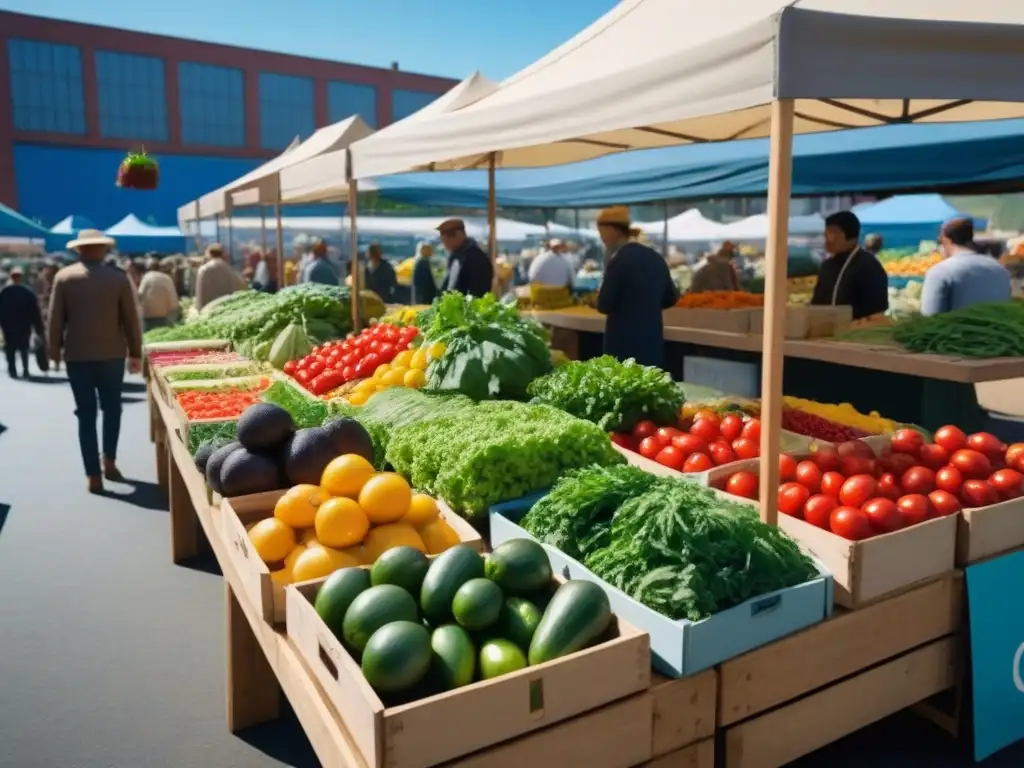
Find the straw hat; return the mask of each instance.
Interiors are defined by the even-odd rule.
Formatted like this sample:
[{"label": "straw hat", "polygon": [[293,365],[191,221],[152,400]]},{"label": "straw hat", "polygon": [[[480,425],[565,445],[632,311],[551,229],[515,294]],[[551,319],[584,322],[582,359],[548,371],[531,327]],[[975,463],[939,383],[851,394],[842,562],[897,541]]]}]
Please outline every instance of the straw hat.
[{"label": "straw hat", "polygon": [[218,257],[223,257],[224,253],[224,247],[219,243],[213,243],[205,249],[205,257],[211,257],[215,256]]},{"label": "straw hat", "polygon": [[85,229],[80,231],[77,238],[68,242],[66,246],[68,250],[76,250],[81,247],[86,246],[103,245],[108,247],[112,247],[117,243],[114,239],[95,229]]},{"label": "straw hat", "polygon": [[631,224],[629,209],[625,206],[612,206],[601,211],[597,218],[597,225],[609,224],[627,226]]}]

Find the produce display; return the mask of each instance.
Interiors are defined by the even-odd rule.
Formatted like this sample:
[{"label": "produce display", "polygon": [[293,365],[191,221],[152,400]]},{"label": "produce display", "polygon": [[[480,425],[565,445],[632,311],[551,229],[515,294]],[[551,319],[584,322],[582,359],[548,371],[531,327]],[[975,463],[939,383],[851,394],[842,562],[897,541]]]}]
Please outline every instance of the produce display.
[{"label": "produce display", "polygon": [[903,249],[885,249],[877,255],[887,274],[896,277],[921,277],[933,266],[942,261],[942,255],[936,250],[932,250],[922,253],[916,248],[907,248]]},{"label": "produce display", "polygon": [[748,505],[728,501],[713,491],[685,479],[654,476],[632,466],[590,467],[564,474],[549,493],[534,505],[519,524],[539,540],[582,562],[592,573],[644,605],[671,619],[698,621],[757,596],[814,579],[819,575],[812,561],[779,528],[761,523],[757,511]]},{"label": "produce display", "polygon": [[396,548],[411,550],[425,566],[427,555],[437,555],[460,543],[459,536],[443,517],[435,499],[422,493],[414,493],[405,479],[393,472],[378,473],[362,454],[345,454],[333,458],[323,470],[318,483],[300,483],[292,486],[278,499],[272,516],[260,521],[250,528],[249,537],[262,560],[271,568],[272,577],[276,583],[284,584],[322,578],[343,567],[380,563],[382,572],[390,562],[398,565],[401,558],[392,556]]},{"label": "produce display", "polygon": [[648,420],[638,422],[630,433],[613,433],[612,440],[617,444],[669,468],[685,473],[698,473],[739,460],[755,458],[760,455],[760,439],[761,425],[758,418],[738,413],[721,414],[711,410],[700,410],[694,417],[691,423],[681,422],[685,429],[668,426],[658,427],[655,422]]},{"label": "produce display", "polygon": [[533,541],[521,539],[504,542],[485,558],[466,545],[455,546],[430,562],[417,550],[402,546],[385,554],[369,569],[347,568],[334,572],[319,588],[313,605],[318,615],[359,664],[366,680],[389,707],[498,677],[575,653],[602,640],[613,624],[608,597],[598,585],[585,581],[555,582],[545,550]]},{"label": "produce display", "polygon": [[676,307],[696,309],[717,309],[721,310],[736,309],[761,308],[764,304],[764,294],[751,293],[744,291],[705,291],[694,293],[685,293],[676,303]]},{"label": "produce display", "polygon": [[642,420],[652,420],[658,424],[673,424],[684,401],[683,394],[669,374],[659,368],[641,365],[632,360],[621,362],[609,355],[583,361],[568,362],[548,374],[535,379],[528,388],[532,403],[549,405],[596,424],[606,431],[620,431],[629,430]]},{"label": "produce display", "polygon": [[[831,404],[793,397],[783,396],[784,409],[820,417],[834,424],[852,428],[868,435],[888,434],[902,427],[899,423],[883,417],[876,410],[864,415],[849,403]],[[822,435],[809,435],[821,439],[829,439]],[[855,435],[843,439],[851,439],[864,435]],[[805,434],[798,430],[791,430]]]},{"label": "produce display", "polygon": [[270,386],[270,379],[266,377],[250,377],[241,379],[206,381],[192,381],[180,382],[172,388],[182,385],[189,387],[176,391],[175,398],[188,420],[236,419],[250,406],[260,401],[261,393]]},{"label": "produce display", "polygon": [[221,420],[223,421],[200,422],[191,424],[188,433],[188,449],[191,455],[195,458],[201,448],[205,445],[207,450],[214,446],[219,447],[236,440],[237,420]]},{"label": "produce display", "polygon": [[266,366],[255,362],[241,362],[234,364],[191,364],[179,365],[162,370],[161,373],[169,383],[246,377],[260,374],[265,372]]},{"label": "produce display", "polygon": [[196,350],[159,351],[146,353],[150,365],[155,368],[185,365],[214,364],[232,364],[246,362],[245,358],[235,352],[229,351],[214,351],[200,349]]},{"label": "produce display", "polygon": [[[778,508],[781,513],[797,517],[846,539],[859,540],[886,533],[959,512],[962,507],[982,507],[1024,495],[1024,443],[1007,446],[989,433],[966,435],[955,426],[944,426],[935,432],[934,442],[929,442],[915,429],[900,429],[892,435],[887,446],[878,453],[863,441],[851,441],[835,446],[817,446],[806,459],[785,454],[779,456],[781,484],[778,493]],[[755,499],[758,492],[758,477],[753,471],[739,471],[726,479],[721,488],[734,495]]]},{"label": "produce display", "polygon": [[325,403],[308,395],[289,382],[281,381],[274,381],[269,388],[262,393],[262,401],[276,405],[289,412],[297,428],[308,428],[322,425],[327,418],[329,410]]}]

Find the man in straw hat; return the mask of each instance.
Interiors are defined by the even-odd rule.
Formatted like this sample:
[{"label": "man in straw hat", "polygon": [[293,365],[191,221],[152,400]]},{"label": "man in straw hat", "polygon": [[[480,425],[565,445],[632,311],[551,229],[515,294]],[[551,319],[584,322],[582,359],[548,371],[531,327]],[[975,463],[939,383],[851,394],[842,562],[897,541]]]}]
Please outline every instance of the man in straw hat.
[{"label": "man in straw hat", "polygon": [[[90,492],[97,493],[103,490],[103,477],[116,482],[124,480],[116,465],[121,416],[121,391],[126,367],[131,374],[141,371],[141,327],[136,307],[136,297],[126,274],[116,266],[105,263],[108,252],[116,242],[98,230],[83,230],[66,247],[79,255],[79,262],[61,269],[54,278],[48,321],[49,349],[51,357],[58,364],[64,358],[76,406],[79,441]],[[102,462],[96,433],[97,401],[103,413],[102,436]]]},{"label": "man in straw hat", "polygon": [[597,221],[600,237],[606,248],[606,264],[597,302],[597,310],[607,316],[604,343],[604,352],[621,360],[632,358],[643,365],[662,366],[664,362],[664,347],[662,310],[673,306],[679,296],[664,258],[650,247],[630,240],[630,214],[626,206],[615,206],[601,211]]},{"label": "man in straw hat", "polygon": [[246,288],[246,282],[238,272],[233,269],[226,259],[226,253],[222,245],[217,242],[207,247],[205,254],[207,260],[198,271],[195,283],[195,299],[194,306],[197,312],[211,302],[216,299]]}]

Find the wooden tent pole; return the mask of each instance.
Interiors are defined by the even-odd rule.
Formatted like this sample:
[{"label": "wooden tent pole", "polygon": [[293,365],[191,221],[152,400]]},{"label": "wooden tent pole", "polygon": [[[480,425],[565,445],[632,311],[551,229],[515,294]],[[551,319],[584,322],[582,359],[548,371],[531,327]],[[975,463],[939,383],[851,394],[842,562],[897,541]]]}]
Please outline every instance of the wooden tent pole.
[{"label": "wooden tent pole", "polygon": [[500,283],[496,264],[498,244],[496,225],[496,188],[495,175],[496,153],[492,152],[489,157],[488,168],[488,215],[489,237],[489,253],[492,266],[492,290],[498,295],[497,287]]},{"label": "wooden tent pole", "polygon": [[277,253],[277,282],[279,290],[285,286],[284,251],[283,229],[282,222],[280,193],[278,192],[274,206],[274,210],[276,225],[276,234],[275,245]]},{"label": "wooden tent pole", "polygon": [[265,259],[267,255],[266,220],[266,213],[265,206],[261,204],[260,208],[261,218],[261,253]]},{"label": "wooden tent pole", "polygon": [[761,397],[761,437],[760,508],[762,521],[776,526],[778,517],[779,457],[781,443],[784,336],[786,321],[789,205],[792,185],[792,154],[794,103],[792,99],[776,99],[771,106],[771,117],[767,211],[769,230],[765,258],[766,262]]},{"label": "wooden tent pole", "polygon": [[359,253],[357,219],[358,211],[357,207],[358,181],[352,177],[349,181],[348,203],[350,235],[351,298],[353,329],[357,333],[361,326],[361,316],[359,295],[360,291],[360,278],[358,257]]}]

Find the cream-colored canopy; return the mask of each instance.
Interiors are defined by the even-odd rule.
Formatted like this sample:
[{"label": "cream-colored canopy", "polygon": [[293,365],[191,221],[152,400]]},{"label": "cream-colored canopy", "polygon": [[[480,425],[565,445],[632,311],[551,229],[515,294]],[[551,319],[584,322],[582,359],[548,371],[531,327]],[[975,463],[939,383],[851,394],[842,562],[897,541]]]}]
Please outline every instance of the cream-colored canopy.
[{"label": "cream-colored canopy", "polygon": [[471,104],[411,123],[385,136],[384,131],[352,147],[353,175],[358,179],[414,170],[482,167],[492,151],[501,167],[543,166],[579,161],[619,151],[688,143],[768,136],[770,103],[775,98],[795,99],[795,133],[806,133],[907,122],[957,122],[1024,117],[1024,3],[1005,0],[625,0],[584,31]]}]

